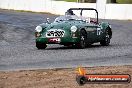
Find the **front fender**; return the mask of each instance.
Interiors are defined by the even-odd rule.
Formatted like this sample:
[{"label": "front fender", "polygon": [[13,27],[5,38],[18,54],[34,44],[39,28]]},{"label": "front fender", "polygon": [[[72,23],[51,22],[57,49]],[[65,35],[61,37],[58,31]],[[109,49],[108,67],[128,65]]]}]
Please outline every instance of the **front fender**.
[{"label": "front fender", "polygon": [[101,26],[104,31],[104,35],[107,29],[109,32],[110,38],[112,38],[112,29],[110,24],[108,23],[101,23]]},{"label": "front fender", "polygon": [[99,25],[103,28],[101,29],[107,29],[109,26],[111,29],[111,25],[108,23],[103,22]]}]

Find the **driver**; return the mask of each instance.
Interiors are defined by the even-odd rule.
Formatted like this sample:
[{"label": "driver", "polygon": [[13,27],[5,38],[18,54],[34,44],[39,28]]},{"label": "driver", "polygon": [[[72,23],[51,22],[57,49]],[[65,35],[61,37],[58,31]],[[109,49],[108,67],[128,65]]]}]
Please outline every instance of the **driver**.
[{"label": "driver", "polygon": [[67,10],[66,15],[75,15],[72,10]]}]

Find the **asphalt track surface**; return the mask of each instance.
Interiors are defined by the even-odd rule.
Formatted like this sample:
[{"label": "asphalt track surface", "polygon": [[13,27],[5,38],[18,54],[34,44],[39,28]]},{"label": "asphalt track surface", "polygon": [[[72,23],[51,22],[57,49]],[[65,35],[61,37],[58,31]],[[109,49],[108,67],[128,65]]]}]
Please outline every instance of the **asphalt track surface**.
[{"label": "asphalt track surface", "polygon": [[92,46],[85,49],[75,49],[71,47],[65,47],[61,45],[48,45],[48,47],[44,50],[39,50],[35,47],[35,43],[34,30],[37,25],[43,22],[44,22],[47,17],[51,19],[52,22],[57,16],[49,14],[36,13],[8,11],[9,10],[0,10],[0,70],[14,70],[31,69],[35,69],[56,68],[68,68],[82,66],[89,66],[87,67],[96,66],[103,66],[124,65],[132,65],[132,21],[128,21],[110,20],[102,20],[108,22],[112,25],[113,31],[113,39],[112,37],[110,46],[100,46],[98,43],[93,45]]}]

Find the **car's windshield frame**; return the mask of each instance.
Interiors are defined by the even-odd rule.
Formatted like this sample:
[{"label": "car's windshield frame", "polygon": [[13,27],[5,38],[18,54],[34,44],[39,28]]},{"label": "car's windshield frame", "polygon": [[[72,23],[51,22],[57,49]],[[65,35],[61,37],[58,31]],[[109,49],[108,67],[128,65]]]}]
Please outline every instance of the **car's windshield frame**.
[{"label": "car's windshield frame", "polygon": [[71,15],[65,15],[57,17],[54,21],[55,22],[68,21],[74,20],[75,21],[84,21],[89,20],[89,18],[81,17],[83,16]]}]

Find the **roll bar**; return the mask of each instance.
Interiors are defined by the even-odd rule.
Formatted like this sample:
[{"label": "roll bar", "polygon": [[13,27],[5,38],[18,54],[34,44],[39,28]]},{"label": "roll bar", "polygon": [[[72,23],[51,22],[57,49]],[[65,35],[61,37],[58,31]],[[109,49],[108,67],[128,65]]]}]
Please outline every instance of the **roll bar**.
[{"label": "roll bar", "polygon": [[82,11],[85,10],[94,10],[95,11],[97,15],[96,14],[97,22],[98,24],[98,11],[96,9],[92,8],[71,8],[68,10],[81,10],[80,14],[82,17]]}]

